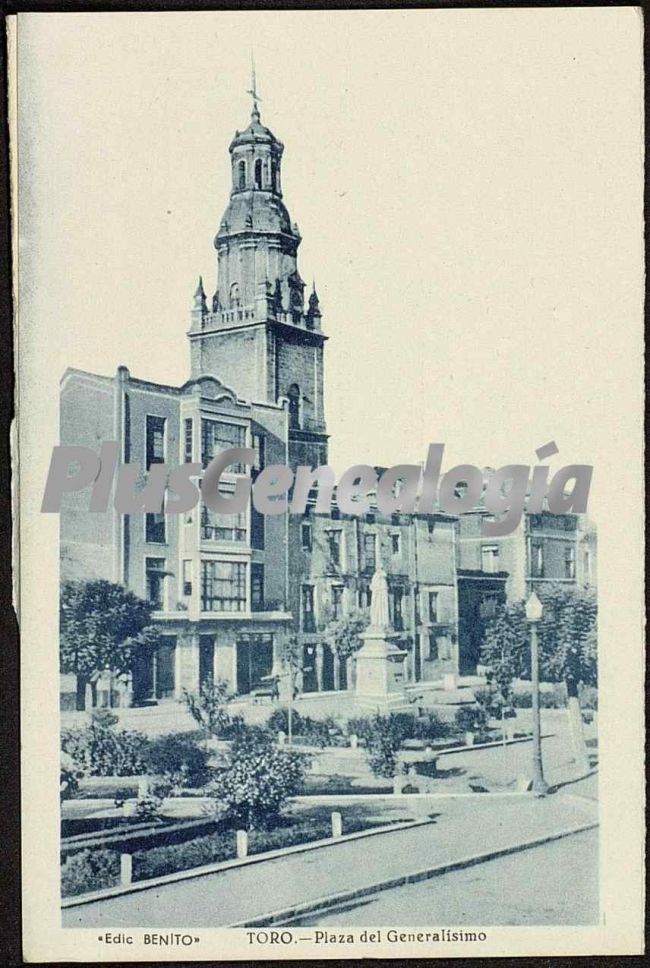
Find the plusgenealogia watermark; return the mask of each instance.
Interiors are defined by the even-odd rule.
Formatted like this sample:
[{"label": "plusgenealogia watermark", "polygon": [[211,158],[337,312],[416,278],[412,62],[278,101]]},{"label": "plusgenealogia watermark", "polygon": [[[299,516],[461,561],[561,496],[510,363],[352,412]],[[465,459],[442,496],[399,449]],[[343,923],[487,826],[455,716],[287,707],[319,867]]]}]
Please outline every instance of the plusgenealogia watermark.
[{"label": "plusgenealogia watermark", "polygon": [[[152,465],[141,488],[142,470],[138,464],[118,464],[120,447],[117,441],[103,442],[98,453],[83,446],[54,446],[41,509],[45,513],[59,513],[64,494],[90,488],[89,512],[107,512],[115,475],[113,505],[118,514],[149,513],[181,514],[192,510],[201,499],[210,510],[224,515],[244,512],[251,498],[256,511],[266,515],[304,514],[311,494],[316,490],[315,512],[329,514],[334,500],[342,514],[364,516],[375,507],[383,514],[404,513],[430,514],[436,511],[457,515],[483,508],[494,520],[482,517],[482,533],[492,536],[506,535],[515,529],[524,512],[586,513],[593,466],[574,464],[559,469],[549,482],[549,468],[541,464],[533,467],[522,464],[507,464],[496,470],[482,470],[470,464],[456,465],[441,476],[443,444],[430,444],[425,465],[399,464],[382,471],[365,464],[352,465],[337,479],[332,466],[298,466],[295,471],[285,465],[268,465],[254,477],[240,473],[238,468],[253,466],[256,454],[252,448],[227,448],[205,466],[194,461],[174,466],[164,463]],[[534,452],[540,462],[560,452],[553,440]],[[226,492],[222,486],[227,481],[230,486]]]}]

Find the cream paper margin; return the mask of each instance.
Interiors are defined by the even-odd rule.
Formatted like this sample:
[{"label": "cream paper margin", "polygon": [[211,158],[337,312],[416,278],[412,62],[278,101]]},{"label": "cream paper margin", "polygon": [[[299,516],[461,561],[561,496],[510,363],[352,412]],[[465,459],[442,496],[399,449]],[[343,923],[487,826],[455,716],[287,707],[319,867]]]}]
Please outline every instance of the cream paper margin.
[{"label": "cream paper margin", "polygon": [[[297,45],[317,41],[333,50],[342,37],[362,26],[365,40],[355,51],[371,72],[380,70],[373,51],[386,40],[407,52],[418,32],[431,29],[432,18],[451,18],[475,25],[473,41],[478,56],[485,38],[481,30],[502,31],[502,44],[534,43],[541,30],[569,32],[578,57],[588,58],[607,41],[612,84],[620,85],[629,106],[621,139],[602,160],[613,176],[610,206],[597,224],[598,232],[611,230],[619,257],[605,278],[621,314],[592,322],[567,320],[567,352],[552,359],[565,379],[571,407],[565,424],[552,426],[564,462],[580,458],[596,465],[591,509],[599,529],[600,679],[601,909],[604,921],[599,927],[487,928],[488,940],[482,944],[346,946],[302,944],[287,953],[274,946],[247,945],[244,931],[192,930],[202,940],[190,952],[133,945],[108,949],[96,941],[96,930],[61,929],[59,917],[58,678],[57,647],[58,519],[38,513],[51,449],[58,438],[58,368],[51,368],[71,321],[33,312],[42,280],[36,271],[40,253],[33,237],[20,231],[38,217],[30,190],[17,195],[17,88],[16,17],[9,20],[10,105],[11,125],[16,288],[20,295],[16,316],[20,461],[20,582],[18,600],[22,647],[22,786],[23,916],[25,955],[28,961],[177,960],[181,957],[228,959],[523,955],[637,953],[643,949],[643,678],[642,535],[643,531],[642,344],[643,292],[642,205],[643,124],[642,97],[642,19],[638,7],[503,10],[218,13],[219,22],[232,31],[247,17],[247,37],[271,27],[294,37]],[[541,436],[546,425],[527,399],[528,411],[517,415],[523,426],[512,425],[513,451],[497,458],[533,462],[532,450],[548,438]],[[473,394],[487,388],[481,419],[489,453],[491,425],[509,416],[490,395],[494,391],[487,368],[463,375]],[[597,341],[602,370],[593,371],[593,398],[579,401],[569,395],[582,363],[578,350]],[[344,149],[357,152],[364,143],[363,125],[378,125],[382,110],[366,91],[359,106],[359,140]],[[525,382],[544,368],[537,355],[549,345],[544,337],[508,378]],[[446,416],[439,413],[434,433],[427,428],[424,439],[444,440],[461,460],[478,458],[443,432]],[[300,219],[299,171],[293,171],[287,190],[292,214]],[[382,428],[369,425],[364,444],[369,453],[383,454]],[[588,259],[599,257],[598,235],[573,238]],[[28,112],[20,118],[26,140],[38,138],[37,122]],[[227,168],[226,143],[214,142],[212,163]],[[418,397],[429,388],[416,382],[404,406],[418,409]],[[590,446],[579,456],[563,442],[579,440],[582,431]],[[110,32],[123,14],[103,15],[100,30]],[[86,218],[83,205],[69,213],[68,229]],[[241,117],[241,103],[234,102],[227,127],[233,128]],[[367,246],[367,236],[345,237],[345,247]],[[298,155],[300,147],[278,126],[289,153]],[[115,76],[115,104],[130,94]],[[134,31],[146,30],[148,14],[133,16]],[[557,189],[568,195],[578,191],[579,177]],[[38,71],[38,50],[20,70]],[[422,449],[394,455],[396,459],[420,459]],[[504,170],[494,192],[502,191],[513,172]],[[186,316],[178,320],[178,341],[169,353],[179,350]],[[325,378],[330,412],[332,392],[337,376]],[[397,285],[398,281],[368,279],[369,287]],[[57,269],[65,275],[67,252],[62,249]],[[208,15],[173,13],[154,16],[198,18]],[[225,198],[214,200],[214,225]],[[32,172],[33,179],[49,179],[45,168]],[[523,320],[525,342],[533,335],[529,321]],[[19,15],[19,31],[27,18],[64,15]],[[428,118],[414,119],[425,136]],[[373,325],[389,327],[394,321],[375,318]],[[623,228],[615,216],[620,210],[628,214]],[[323,99],[329,112],[337,110],[324,91]],[[242,34],[242,62],[250,46]],[[161,925],[159,930],[176,930],[183,925]],[[89,304],[89,320],[100,308]],[[540,412],[550,400],[539,399]]]}]

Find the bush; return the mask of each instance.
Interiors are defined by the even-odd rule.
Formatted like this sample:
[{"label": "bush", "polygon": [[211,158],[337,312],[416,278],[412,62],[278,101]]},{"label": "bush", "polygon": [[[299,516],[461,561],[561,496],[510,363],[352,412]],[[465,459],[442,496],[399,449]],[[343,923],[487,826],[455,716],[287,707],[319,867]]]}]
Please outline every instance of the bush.
[{"label": "bush", "polygon": [[488,716],[484,708],[478,705],[462,705],[457,710],[455,716],[455,721],[460,731],[465,732],[469,732],[482,734],[486,731]]},{"label": "bush", "polygon": [[236,856],[235,837],[233,830],[226,833],[220,832],[202,837],[183,843],[166,845],[135,852],[133,856],[133,879],[142,880],[181,870],[232,859]]},{"label": "bush", "polygon": [[448,737],[453,731],[451,724],[443,720],[436,714],[432,712],[426,716],[414,720],[413,738],[424,740],[434,740]]},{"label": "bush", "polygon": [[260,728],[246,727],[233,742],[226,767],[220,771],[212,787],[215,796],[225,807],[227,820],[234,825],[247,829],[256,828],[267,828],[277,822],[281,810],[288,797],[296,794],[302,788],[308,761],[306,757],[287,750],[278,749],[268,732]]},{"label": "bush", "polygon": [[221,678],[214,682],[208,678],[201,686],[198,694],[191,693],[184,689],[182,699],[191,715],[205,734],[219,738],[224,738],[232,722],[231,717],[227,710],[227,703],[233,697],[227,682]]},{"label": "bush", "polygon": [[189,787],[203,787],[209,780],[211,775],[208,765],[209,754],[198,744],[196,735],[189,733],[171,733],[150,741],[146,755],[146,763],[147,771],[169,781],[170,788],[176,790]]},{"label": "bush", "polygon": [[86,774],[97,776],[132,776],[145,772],[146,755],[149,743],[148,738],[140,732],[114,729],[117,718],[107,710],[101,710],[94,713],[89,726],[65,730],[62,734],[62,750],[71,756],[75,768]]},{"label": "bush", "polygon": [[388,778],[395,776],[397,765],[397,753],[405,739],[413,738],[415,730],[415,721],[412,715],[402,713],[385,716],[377,715],[369,721],[369,727],[362,723],[358,723],[363,730],[366,747],[366,754],[369,766],[375,776]]},{"label": "bush", "polygon": [[[317,720],[294,711],[292,711],[292,735],[300,737],[308,745],[313,745],[321,748],[331,744],[333,735],[340,734],[340,730],[332,716],[322,720]],[[288,735],[288,710],[283,707],[275,710],[266,722],[267,729],[274,733],[281,731]]]},{"label": "bush", "polygon": [[79,789],[79,780],[84,776],[83,771],[76,767],[72,758],[69,754],[63,751],[60,758],[60,799],[61,801],[75,797]]},{"label": "bush", "polygon": [[[551,691],[540,691],[540,708],[564,708],[567,703],[566,693],[563,685],[559,684]],[[532,704],[532,693],[529,691],[518,691],[513,693],[513,706],[517,708],[531,708]]]},{"label": "bush", "polygon": [[68,857],[61,868],[61,889],[63,895],[72,895],[90,892],[113,886],[119,881],[120,871],[120,865],[119,854],[115,851],[104,849],[86,849]]}]

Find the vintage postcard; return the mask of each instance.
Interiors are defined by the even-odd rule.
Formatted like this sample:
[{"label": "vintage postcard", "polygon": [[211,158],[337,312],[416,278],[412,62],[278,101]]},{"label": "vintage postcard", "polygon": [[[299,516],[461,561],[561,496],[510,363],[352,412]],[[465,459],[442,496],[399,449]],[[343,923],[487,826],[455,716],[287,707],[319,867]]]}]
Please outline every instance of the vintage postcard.
[{"label": "vintage postcard", "polygon": [[156,961],[639,954],[643,945],[643,19],[638,7],[24,13],[8,22],[17,361],[17,598],[22,646],[23,947],[27,961]]}]

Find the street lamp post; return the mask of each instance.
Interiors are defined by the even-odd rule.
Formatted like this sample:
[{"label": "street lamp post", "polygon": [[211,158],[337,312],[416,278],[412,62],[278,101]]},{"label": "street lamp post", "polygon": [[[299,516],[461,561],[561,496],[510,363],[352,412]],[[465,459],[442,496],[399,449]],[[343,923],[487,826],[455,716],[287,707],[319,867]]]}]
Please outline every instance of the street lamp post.
[{"label": "street lamp post", "polygon": [[532,790],[538,796],[542,796],[548,792],[548,786],[544,778],[543,772],[541,739],[539,668],[538,624],[542,617],[543,606],[535,592],[533,591],[526,602],[525,609],[526,618],[530,627],[531,659],[532,720],[533,760],[533,767]]}]

